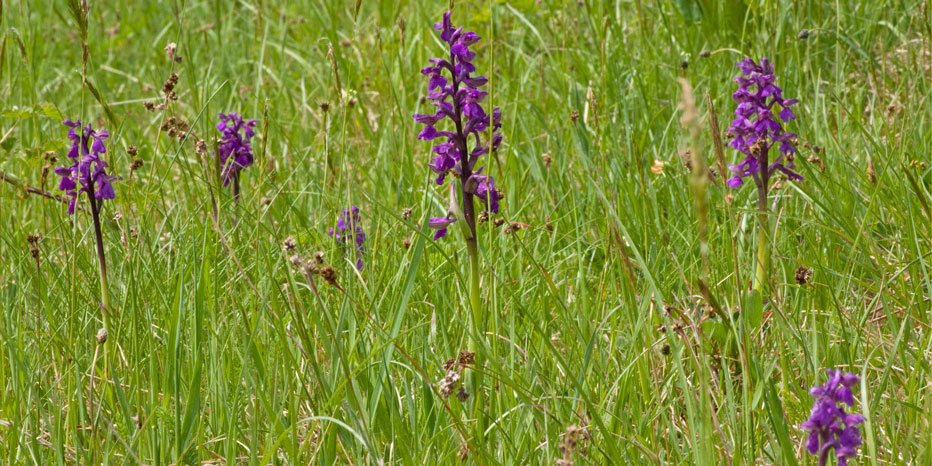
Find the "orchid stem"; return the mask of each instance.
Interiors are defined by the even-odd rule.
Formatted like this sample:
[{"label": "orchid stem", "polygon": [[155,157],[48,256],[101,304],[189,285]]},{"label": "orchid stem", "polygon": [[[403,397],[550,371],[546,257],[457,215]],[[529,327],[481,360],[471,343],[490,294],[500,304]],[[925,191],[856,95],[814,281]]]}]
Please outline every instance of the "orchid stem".
[{"label": "orchid stem", "polygon": [[96,247],[99,263],[99,269],[101,292],[102,314],[104,323],[104,327],[109,333],[110,302],[108,288],[106,262],[102,236],[101,225],[99,215],[100,205],[91,193],[88,194],[90,200],[96,243]]},{"label": "orchid stem", "polygon": [[763,149],[760,154],[760,157],[762,169],[758,189],[758,217],[759,229],[757,262],[756,279],[754,284],[754,288],[763,293],[765,284],[770,267],[770,251],[767,244],[769,227],[768,202],[769,175],[767,167],[769,163],[768,156],[768,149]]}]

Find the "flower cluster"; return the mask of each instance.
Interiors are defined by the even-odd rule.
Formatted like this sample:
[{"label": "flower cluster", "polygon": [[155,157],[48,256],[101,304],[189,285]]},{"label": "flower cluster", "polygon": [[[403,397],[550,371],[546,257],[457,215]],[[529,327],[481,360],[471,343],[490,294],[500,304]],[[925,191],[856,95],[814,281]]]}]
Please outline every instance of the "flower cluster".
[{"label": "flower cluster", "polygon": [[360,216],[358,207],[352,205],[351,209],[344,209],[337,223],[336,230],[332,227],[328,229],[328,234],[334,238],[341,246],[345,247],[350,237],[355,244],[356,266],[358,270],[362,270],[364,265],[362,258],[365,252],[363,244],[366,238],[366,236],[362,229]]},{"label": "flower cluster", "polygon": [[809,393],[817,398],[813,406],[810,418],[800,426],[810,432],[806,445],[807,450],[812,454],[818,456],[820,466],[826,464],[830,453],[833,448],[840,466],[846,466],[847,459],[856,455],[857,447],[861,444],[860,433],[856,425],[861,423],[866,419],[860,414],[847,414],[839,402],[853,408],[854,402],[851,387],[859,382],[858,376],[852,373],[842,374],[841,370],[828,370],[830,378],[823,386],[814,386]]},{"label": "flower cluster", "polygon": [[254,130],[257,120],[244,121],[238,113],[234,112],[227,115],[222,113],[217,114],[221,121],[216,127],[223,134],[219,143],[219,154],[223,167],[222,177],[224,181],[224,186],[228,185],[231,180],[238,175],[239,171],[253,164],[254,159],[249,141],[255,134]]},{"label": "flower cluster", "polygon": [[[472,76],[476,69],[472,62],[477,55],[468,48],[482,39],[474,32],[465,32],[451,24],[450,12],[445,12],[441,23],[434,24],[435,29],[441,32],[440,38],[449,45],[449,58],[431,58],[432,65],[422,69],[421,73],[429,78],[427,97],[438,110],[432,114],[414,114],[413,119],[426,126],[417,137],[422,140],[445,139],[433,147],[434,156],[428,166],[439,175],[435,181],[442,186],[448,173],[457,176],[464,187],[464,192],[477,197],[484,202],[487,211],[498,213],[500,195],[491,176],[481,174],[482,167],[475,168],[480,156],[496,150],[501,142],[501,108],[495,108],[490,117],[481,106],[488,93],[480,88],[489,82],[485,76]],[[438,229],[437,239],[445,234],[445,225],[439,228],[434,225],[448,224],[456,219],[440,218],[431,220],[431,226]],[[451,120],[456,131],[440,131],[435,126],[445,119]],[[481,135],[491,126],[492,138],[483,142]],[[446,71],[450,78],[443,75]]]},{"label": "flower cluster", "polygon": [[62,178],[58,188],[71,197],[68,213],[73,215],[78,197],[81,193],[88,193],[98,200],[113,199],[115,195],[112,184],[118,177],[106,173],[107,164],[100,156],[107,151],[103,142],[109,138],[109,132],[105,130],[97,131],[93,130],[90,124],[83,127],[80,120],[75,121],[65,120],[63,124],[71,128],[67,137],[72,144],[68,156],[72,161],[72,165],[68,167],[57,167],[54,172]]},{"label": "flower cluster", "polygon": [[[735,78],[740,87],[732,96],[737,105],[735,112],[736,119],[732,122],[727,132],[735,138],[728,144],[746,156],[740,164],[728,166],[735,176],[726,181],[731,188],[742,186],[744,177],[752,177],[760,187],[762,172],[761,161],[772,146],[779,143],[780,155],[769,161],[765,171],[767,177],[779,170],[793,180],[802,180],[801,176],[793,170],[792,160],[784,164],[783,157],[791,158],[796,151],[794,146],[796,134],[784,132],[781,122],[787,122],[796,117],[790,107],[799,101],[795,99],[783,99],[781,89],[775,85],[774,69],[772,64],[765,56],[759,64],[747,57],[737,65],[743,73]],[[774,117],[775,105],[779,106],[779,112]]]}]

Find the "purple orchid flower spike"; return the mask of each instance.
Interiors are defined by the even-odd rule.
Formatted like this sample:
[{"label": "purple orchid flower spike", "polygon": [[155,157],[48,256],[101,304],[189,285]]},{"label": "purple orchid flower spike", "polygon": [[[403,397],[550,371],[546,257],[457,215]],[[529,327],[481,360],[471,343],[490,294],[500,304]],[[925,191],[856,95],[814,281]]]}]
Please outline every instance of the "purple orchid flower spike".
[{"label": "purple orchid flower spike", "polygon": [[256,120],[245,121],[238,113],[234,112],[228,114],[219,113],[220,122],[216,126],[217,130],[221,133],[221,137],[218,148],[219,156],[223,167],[222,178],[226,187],[231,181],[236,181],[241,171],[254,163],[252,148],[249,142],[255,135]]},{"label": "purple orchid flower spike", "polygon": [[[71,198],[67,214],[74,214],[77,200],[81,193],[88,193],[97,201],[116,198],[112,183],[119,178],[106,173],[108,165],[100,156],[106,152],[105,142],[109,137],[109,132],[105,130],[95,131],[90,124],[83,127],[81,121],[64,120],[63,124],[69,127],[68,138],[72,145],[67,155],[73,163],[67,167],[57,167],[54,172],[62,178],[59,184],[59,189],[63,191]],[[95,209],[99,210],[101,202],[95,202]]]},{"label": "purple orchid flower spike", "polygon": [[859,377],[852,373],[843,374],[841,370],[828,370],[829,379],[824,385],[812,387],[810,394],[816,398],[809,419],[800,426],[810,432],[805,446],[809,453],[818,457],[819,466],[825,466],[833,450],[840,466],[847,466],[847,460],[857,455],[857,447],[861,444],[860,433],[856,426],[866,420],[861,414],[846,414],[844,405],[854,407],[854,400],[851,388],[859,382]]},{"label": "purple orchid flower spike", "polygon": [[[743,162],[728,167],[736,175],[727,180],[727,184],[734,189],[744,184],[744,178],[752,177],[759,186],[777,171],[785,173],[791,180],[802,180],[801,176],[793,170],[792,157],[796,154],[795,144],[796,134],[784,131],[781,122],[785,123],[796,118],[791,107],[797,103],[798,99],[783,99],[782,89],[776,86],[773,65],[767,58],[762,58],[759,64],[749,58],[745,58],[737,66],[743,73],[735,78],[735,82],[739,84],[739,88],[732,96],[737,105],[735,112],[735,118],[726,132],[735,138],[728,144],[746,156]],[[768,161],[769,149],[777,144],[780,153],[773,161]],[[774,113],[775,105],[780,109],[775,117]],[[766,170],[761,165],[761,160],[766,161]]]},{"label": "purple orchid flower spike", "polygon": [[341,247],[346,248],[350,238],[354,244],[357,269],[361,271],[364,265],[363,258],[365,251],[364,244],[366,237],[361,225],[360,211],[357,206],[352,206],[351,209],[344,209],[337,222],[336,228],[332,227],[328,229],[328,234],[334,238]]},{"label": "purple orchid flower spike", "polygon": [[[425,126],[417,137],[422,140],[431,141],[441,139],[433,148],[433,156],[427,166],[437,174],[436,183],[443,186],[448,175],[454,175],[459,179],[463,197],[463,217],[474,241],[476,220],[473,204],[474,197],[482,201],[487,212],[498,213],[500,195],[491,176],[482,175],[479,179],[476,164],[482,155],[497,149],[501,142],[501,109],[495,108],[490,116],[481,105],[489,93],[481,89],[489,80],[483,76],[472,76],[476,69],[473,62],[477,54],[469,48],[482,39],[474,32],[466,32],[452,24],[451,12],[445,12],[442,21],[434,25],[435,30],[440,31],[440,38],[448,44],[449,57],[430,59],[431,65],[422,69],[421,73],[428,78],[427,96],[436,110],[433,114],[413,114],[414,119]],[[430,227],[438,229],[435,240],[446,235],[446,226],[457,219],[451,214],[446,217],[431,218]],[[448,119],[455,131],[438,130],[437,125]],[[491,126],[491,134],[485,142],[482,136]],[[441,229],[433,225],[444,225]]]}]

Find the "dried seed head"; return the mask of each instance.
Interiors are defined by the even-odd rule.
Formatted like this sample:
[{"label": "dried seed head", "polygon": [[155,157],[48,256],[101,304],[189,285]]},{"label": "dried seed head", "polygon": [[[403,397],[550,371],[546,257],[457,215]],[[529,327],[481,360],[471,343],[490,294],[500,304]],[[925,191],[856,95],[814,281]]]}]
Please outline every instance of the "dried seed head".
[{"label": "dried seed head", "polygon": [[707,50],[704,50],[700,52],[699,56],[702,58],[709,58],[711,55],[711,51]]},{"label": "dried seed head", "polygon": [[462,461],[466,461],[468,458],[469,449],[468,444],[464,443],[461,447],[457,454],[457,457]]},{"label": "dried seed head", "polygon": [[464,365],[470,365],[475,364],[475,353],[464,350],[459,353],[457,360],[459,364]]},{"label": "dried seed head", "polygon": [[406,237],[402,242],[403,246],[406,250],[410,248],[411,244],[411,240],[410,237]]},{"label": "dried seed head", "polygon": [[554,231],[554,226],[549,218],[549,216],[545,216],[545,230],[549,232],[550,232]]},{"label": "dried seed head", "polygon": [[805,285],[810,283],[813,276],[813,270],[804,266],[800,265],[795,272],[794,277],[797,285]]},{"label": "dried seed head", "polygon": [[138,152],[138,148],[137,147],[133,145],[129,145],[126,149],[127,154],[131,156],[136,156]]},{"label": "dried seed head", "polygon": [[32,233],[27,236],[27,242],[32,245],[37,244],[40,239],[41,239],[41,235],[37,232],[36,233]]},{"label": "dried seed head", "polygon": [[404,219],[409,219],[412,215],[413,211],[412,208],[408,207],[403,209],[401,216]]},{"label": "dried seed head", "polygon": [[177,48],[177,44],[173,42],[169,42],[171,43],[168,43],[164,50],[165,50],[167,57],[169,61],[174,61],[175,57],[175,53]]},{"label": "dried seed head", "polygon": [[173,92],[174,87],[176,86],[179,80],[179,76],[175,73],[173,71],[163,85],[162,91],[166,96],[170,96]]},{"label": "dried seed head", "polygon": [[327,113],[329,109],[329,103],[327,102],[320,102],[318,106],[320,110],[324,113]]},{"label": "dried seed head", "polygon": [[460,374],[454,371],[449,371],[444,378],[439,381],[437,385],[438,391],[442,398],[447,398],[454,393],[459,384],[460,378]]},{"label": "dried seed head", "polygon": [[552,163],[552,156],[547,153],[543,153],[541,157],[544,165],[546,169],[550,170]]},{"label": "dried seed head", "polygon": [[803,29],[798,33],[798,38],[801,40],[805,40],[809,38],[811,33],[808,29]]},{"label": "dried seed head", "polygon": [[323,251],[319,251],[314,254],[314,259],[317,264],[324,264],[324,253]]},{"label": "dried seed head", "polygon": [[489,221],[489,215],[488,211],[484,211],[480,212],[477,219],[479,223],[485,223]]},{"label": "dried seed head", "polygon": [[671,351],[670,345],[666,344],[665,343],[661,349],[661,353],[664,355],[668,355],[672,352]]},{"label": "dried seed head", "polygon": [[570,114],[570,118],[574,125],[576,124],[576,123],[579,118],[579,114],[578,110],[574,109],[573,109]]},{"label": "dried seed head", "polygon": [[203,155],[207,153],[208,151],[208,147],[206,141],[202,139],[199,139],[195,145],[196,153]]},{"label": "dried seed head", "polygon": [[289,257],[289,261],[296,267],[300,268],[303,264],[303,260],[299,254],[294,254]]},{"label": "dried seed head", "polygon": [[121,213],[119,212],[115,212],[113,219],[114,222],[119,222],[123,218]]},{"label": "dried seed head", "polygon": [[868,156],[867,161],[867,173],[868,179],[872,184],[877,185],[877,179],[875,169],[872,160],[870,156]]},{"label": "dried seed head", "polygon": [[505,224],[506,222],[507,221],[501,218],[497,218],[496,220],[495,218],[494,225],[497,227]]},{"label": "dried seed head", "polygon": [[443,365],[443,368],[447,371],[451,371],[456,365],[456,359],[450,358],[452,359],[448,359]]},{"label": "dried seed head", "polygon": [[144,103],[143,101],[143,105],[147,111],[151,112],[155,110],[157,105],[153,102],[149,101],[145,101]]},{"label": "dried seed head", "polygon": [[100,328],[97,332],[95,338],[97,343],[100,345],[104,344],[107,341],[108,337],[108,332],[106,328]]},{"label": "dried seed head", "polygon": [[335,269],[331,266],[328,265],[321,268],[319,273],[323,280],[329,284],[334,286],[338,286],[336,279],[337,277],[337,273]]},{"label": "dried seed head", "polygon": [[350,47],[354,44],[353,43],[350,39],[346,38],[345,38],[339,42],[344,47]]},{"label": "dried seed head", "polygon": [[134,171],[140,168],[144,165],[144,161],[140,158],[138,158],[133,160],[130,167],[131,171]]},{"label": "dried seed head", "polygon": [[296,252],[297,244],[295,239],[291,235],[283,241],[283,251],[286,253],[291,254]]},{"label": "dried seed head", "polygon": [[812,154],[807,160],[809,163],[817,165],[819,168],[820,172],[824,172],[825,168],[825,166],[824,162],[818,155]]},{"label": "dried seed head", "polygon": [[688,60],[682,60],[680,63],[680,67],[683,71],[684,70],[688,69],[689,65],[689,64]]},{"label": "dried seed head", "polygon": [[134,239],[138,237],[138,232],[135,226],[130,226],[129,231],[130,237]]},{"label": "dried seed head", "polygon": [[457,400],[462,403],[465,403],[469,397],[469,393],[465,391],[463,387],[461,385],[460,388],[456,395]]},{"label": "dried seed head", "polygon": [[757,139],[750,147],[751,154],[758,158],[765,144],[765,139]]}]

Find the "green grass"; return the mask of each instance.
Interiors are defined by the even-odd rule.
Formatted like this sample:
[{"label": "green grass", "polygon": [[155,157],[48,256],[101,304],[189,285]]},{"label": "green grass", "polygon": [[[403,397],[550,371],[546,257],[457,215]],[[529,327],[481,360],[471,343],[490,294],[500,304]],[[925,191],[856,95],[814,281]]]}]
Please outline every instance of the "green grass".
[{"label": "green grass", "polygon": [[[417,71],[443,48],[433,29],[448,1],[360,2],[319,0],[92,2],[87,21],[87,86],[82,85],[82,34],[66,0],[2,2],[0,70],[0,172],[39,187],[46,150],[66,158],[64,117],[88,120],[111,131],[107,160],[122,180],[103,212],[111,300],[115,309],[104,354],[93,338],[103,323],[91,215],[68,216],[63,205],[0,182],[0,464],[455,464],[464,445],[474,465],[553,464],[571,425],[585,429],[572,459],[576,464],[812,464],[799,424],[810,414],[809,386],[825,382],[824,368],[838,367],[861,374],[856,408],[867,416],[858,464],[932,464],[932,272],[932,102],[930,4],[922,1],[731,1],[693,0],[456,2],[454,21],[482,34],[477,66],[491,77],[491,103],[503,108],[505,142],[488,168],[504,191],[503,218],[534,225],[510,235],[486,222],[479,232],[486,334],[473,371],[483,373],[482,409],[436,394],[444,363],[467,347],[470,335],[468,259],[460,230],[435,243],[419,224],[445,213],[446,198],[426,167],[430,149],[410,115],[422,110],[426,82]],[[754,188],[706,187],[707,219],[699,215],[681,152],[692,144],[680,121],[680,76],[694,88],[702,126],[692,151],[716,166],[705,95],[710,94],[723,130],[730,120],[737,61],[744,56],[773,58],[784,95],[801,99],[791,131],[820,152],[824,170],[803,149],[796,164],[806,181],[773,190],[770,293],[751,292],[757,238]],[[213,136],[216,113],[230,110],[259,120],[255,165],[244,172],[241,203],[216,185],[190,140],[182,145],[158,129],[171,114],[187,121],[198,135]],[[350,203],[360,206],[368,238],[365,270],[358,274],[325,232]],[[323,251],[345,293],[318,280],[319,297],[282,254],[282,240],[293,235],[303,255]],[[160,87],[172,71],[179,73],[178,99],[161,112],[146,112],[141,102],[160,100]],[[699,283],[705,272],[710,295],[731,321],[711,317]],[[797,286],[793,274],[799,265],[814,269],[811,285]],[[146,164],[130,177],[129,145],[135,145]],[[38,268],[25,238],[40,233]],[[700,225],[708,228],[706,273],[699,239]],[[163,47],[175,41],[182,63],[169,62]],[[54,192],[59,178],[50,172],[44,188]],[[655,159],[667,162],[661,175],[650,172]]]}]

